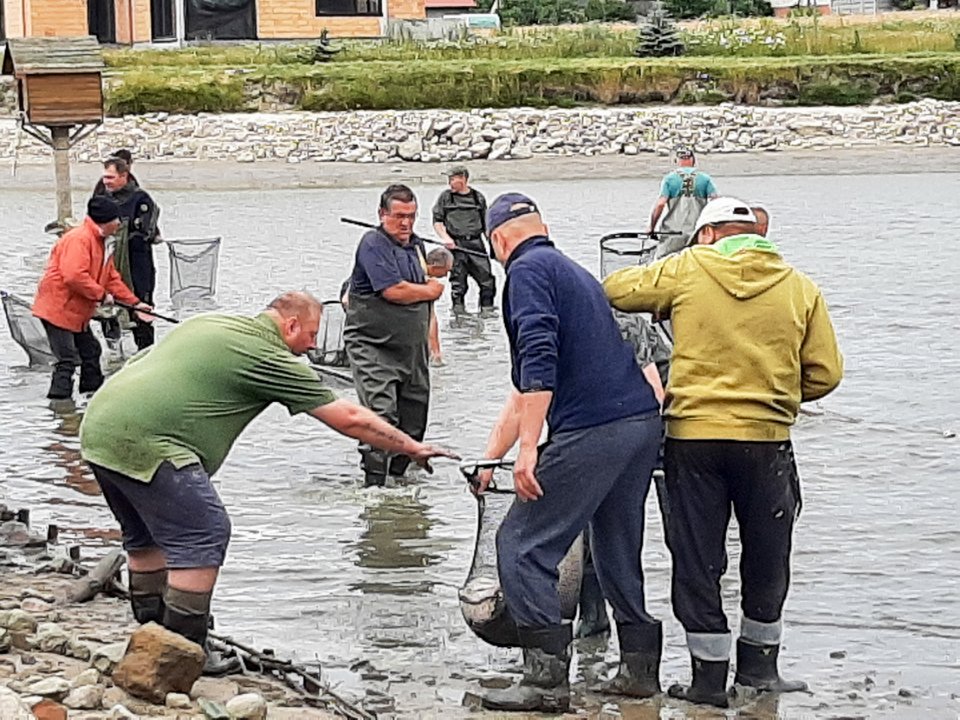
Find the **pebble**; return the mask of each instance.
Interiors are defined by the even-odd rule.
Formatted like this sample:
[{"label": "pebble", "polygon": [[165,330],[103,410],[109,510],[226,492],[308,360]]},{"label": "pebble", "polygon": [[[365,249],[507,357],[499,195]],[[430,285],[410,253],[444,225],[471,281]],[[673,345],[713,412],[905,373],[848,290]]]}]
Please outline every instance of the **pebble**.
[{"label": "pebble", "polygon": [[[249,164],[262,160],[302,161],[393,162],[399,160],[427,162],[479,159],[524,159],[536,156],[620,154],[633,156],[645,153],[665,156],[681,141],[703,153],[903,145],[927,146],[960,143],[960,102],[924,100],[912,103],[864,108],[762,108],[723,104],[712,107],[599,107],[539,110],[530,108],[451,110],[256,113],[183,115],[158,113],[107,119],[88,139],[73,148],[74,160],[98,161],[102,148],[135,144],[142,159],[213,160],[231,159]],[[47,148],[35,142],[18,142],[16,121],[0,118],[0,160],[48,159]],[[24,529],[10,527],[13,535],[19,537]]]},{"label": "pebble", "polygon": [[168,693],[165,699],[165,707],[173,709],[190,709],[192,706],[192,701],[188,695],[180,693]]},{"label": "pebble", "polygon": [[27,694],[54,698],[58,700],[62,699],[70,690],[70,683],[66,679],[58,677],[49,677],[30,683],[24,687],[24,693]]},{"label": "pebble", "polygon": [[19,609],[13,609],[0,612],[0,628],[6,629],[12,634],[26,634],[33,633],[37,630],[38,624],[36,619],[29,613]]},{"label": "pebble", "polygon": [[74,689],[85,686],[94,685],[98,684],[100,680],[100,672],[94,668],[88,668],[77,675],[70,683],[70,687]]},{"label": "pebble", "polygon": [[238,696],[228,701],[225,708],[232,720],[265,720],[267,716],[267,704],[264,698],[258,693],[246,693]]},{"label": "pebble", "polygon": [[73,709],[96,709],[100,707],[104,692],[104,688],[99,685],[86,685],[71,690],[63,700],[63,704],[67,707]]},{"label": "pebble", "polygon": [[198,704],[200,709],[208,720],[231,720],[230,715],[224,706],[217,702],[204,698],[200,698]]},{"label": "pebble", "polygon": [[70,639],[66,632],[59,626],[54,623],[40,623],[36,632],[36,639],[37,647],[41,652],[60,653],[65,653],[70,643]]},{"label": "pebble", "polygon": [[121,704],[112,706],[108,714],[108,720],[139,720],[138,716]]},{"label": "pebble", "polygon": [[120,642],[102,646],[92,653],[91,665],[102,673],[109,675],[120,661],[126,653],[127,641]]}]

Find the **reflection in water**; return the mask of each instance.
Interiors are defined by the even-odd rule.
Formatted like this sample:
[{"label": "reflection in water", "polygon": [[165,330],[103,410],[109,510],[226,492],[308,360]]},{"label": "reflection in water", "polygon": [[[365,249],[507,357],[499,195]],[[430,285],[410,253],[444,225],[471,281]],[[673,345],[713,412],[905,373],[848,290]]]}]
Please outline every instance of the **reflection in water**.
[{"label": "reflection in water", "polygon": [[395,594],[404,595],[429,593],[433,587],[433,580],[422,573],[411,569],[429,567],[443,561],[443,548],[428,539],[435,521],[429,515],[429,508],[418,499],[418,493],[379,491],[363,509],[359,517],[363,528],[353,547],[356,553],[355,565],[373,572],[364,573],[363,579],[351,585],[351,590],[358,590],[366,594]]},{"label": "reflection in water", "polygon": [[90,470],[81,459],[79,447],[79,428],[83,416],[74,401],[53,401],[50,406],[59,424],[51,430],[55,437],[53,443],[43,446],[44,450],[54,455],[53,465],[65,471],[64,482],[67,486],[85,495],[100,496],[100,490]]}]

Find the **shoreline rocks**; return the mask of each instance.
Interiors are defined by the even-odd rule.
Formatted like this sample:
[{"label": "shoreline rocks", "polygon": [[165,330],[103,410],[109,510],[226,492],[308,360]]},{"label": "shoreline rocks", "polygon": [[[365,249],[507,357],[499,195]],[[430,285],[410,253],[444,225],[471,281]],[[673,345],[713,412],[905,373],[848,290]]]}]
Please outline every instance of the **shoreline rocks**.
[{"label": "shoreline rocks", "polygon": [[[410,161],[426,163],[489,160],[529,159],[538,157],[667,154],[680,143],[703,153],[771,152],[801,149],[915,146],[960,146],[960,103],[925,100],[906,104],[862,107],[768,108],[727,104],[709,107],[631,107],[560,109],[369,111],[333,113],[290,112],[274,113],[174,115],[165,113],[108,118],[100,128],[73,149],[74,160],[84,162],[99,160],[118,147],[133,147],[138,160],[235,160],[246,164],[259,161],[384,163]],[[14,120],[0,120],[0,160],[24,161],[48,156],[49,149],[18,129]]]}]

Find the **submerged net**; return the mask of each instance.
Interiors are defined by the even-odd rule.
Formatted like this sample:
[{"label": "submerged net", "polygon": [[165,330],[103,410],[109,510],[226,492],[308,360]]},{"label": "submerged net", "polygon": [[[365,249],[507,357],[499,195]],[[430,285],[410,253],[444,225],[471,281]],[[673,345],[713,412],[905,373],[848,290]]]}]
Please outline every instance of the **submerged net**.
[{"label": "submerged net", "polygon": [[647,264],[653,260],[658,243],[645,233],[626,232],[606,235],[600,240],[600,276],[602,280],[614,271],[627,267]]},{"label": "submerged net", "polygon": [[317,337],[317,348],[308,352],[308,357],[312,363],[328,367],[345,368],[349,366],[344,345],[344,329],[346,318],[345,310],[339,300],[331,300],[322,302],[323,310]]},{"label": "submerged net", "polygon": [[[470,571],[459,594],[461,612],[470,629],[480,638],[491,645],[503,647],[514,647],[518,645],[517,628],[506,606],[500,584],[496,543],[496,536],[500,526],[514,502],[515,496],[511,491],[489,490],[484,494],[476,497],[478,514],[476,542]],[[583,538],[579,535],[558,567],[558,592],[563,619],[573,620],[578,605],[583,566]]]},{"label": "submerged net", "polygon": [[12,338],[27,353],[30,366],[43,366],[53,364],[55,359],[50,347],[46,333],[40,320],[33,316],[30,303],[19,297],[5,292],[0,291],[4,311]]},{"label": "submerged net", "polygon": [[175,240],[167,241],[170,263],[170,300],[177,307],[194,300],[211,298],[215,295],[221,237],[211,238]]}]

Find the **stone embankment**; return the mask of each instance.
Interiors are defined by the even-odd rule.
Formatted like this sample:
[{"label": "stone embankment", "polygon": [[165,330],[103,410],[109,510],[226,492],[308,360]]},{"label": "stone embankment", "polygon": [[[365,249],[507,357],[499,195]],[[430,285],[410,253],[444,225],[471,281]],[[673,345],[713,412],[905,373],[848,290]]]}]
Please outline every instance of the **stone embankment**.
[{"label": "stone embankment", "polygon": [[153,624],[137,630],[126,601],[102,595],[79,605],[63,601],[75,579],[77,566],[62,546],[49,544],[0,504],[0,571],[4,575],[0,590],[0,720],[124,720],[152,717],[186,720],[333,720],[334,714],[305,706],[301,697],[277,680],[253,674],[235,675],[220,679],[202,678],[172,693],[164,675],[182,675],[183,662],[171,662],[171,644],[190,645],[203,664],[199,647],[176,636],[158,651],[163,655],[157,663],[137,662],[134,632],[149,637],[169,632]]},{"label": "stone embankment", "polygon": [[[103,157],[116,147],[131,147],[139,159],[256,161],[377,163],[406,161],[433,162],[522,159],[551,156],[598,156],[666,153],[679,144],[691,145],[700,153],[734,153],[781,150],[913,146],[922,147],[960,145],[960,103],[925,100],[908,104],[846,108],[762,108],[746,106],[549,109],[378,111],[331,113],[286,112],[280,113],[173,115],[163,113],[107,119],[99,129],[74,149],[75,159],[86,162]],[[49,149],[19,130],[12,118],[0,120],[0,161],[28,162],[48,157]]]}]

